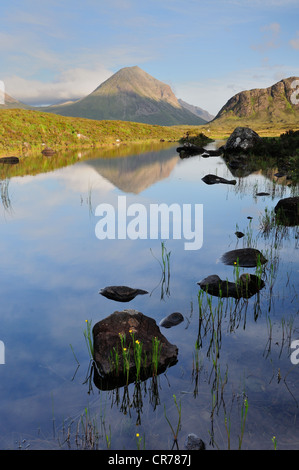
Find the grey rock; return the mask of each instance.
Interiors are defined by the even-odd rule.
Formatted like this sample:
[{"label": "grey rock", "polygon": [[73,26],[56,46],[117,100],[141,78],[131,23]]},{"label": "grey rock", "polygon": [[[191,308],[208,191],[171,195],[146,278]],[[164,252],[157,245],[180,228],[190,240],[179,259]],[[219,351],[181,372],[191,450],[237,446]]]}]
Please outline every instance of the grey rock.
[{"label": "grey rock", "polygon": [[[136,365],[134,357],[134,341],[139,340],[142,346],[142,358],[147,357],[146,363],[141,365],[141,381],[153,376],[152,364],[150,359],[152,356],[153,346],[152,342],[154,337],[159,340],[160,352],[158,363],[158,374],[164,371],[177,362],[178,350],[177,346],[170,343],[162,334],[155,320],[133,309],[127,309],[129,310],[117,311],[95,324],[92,331],[93,337],[94,360],[97,366],[95,371],[94,382],[99,389],[106,390],[123,386],[127,383],[127,379],[124,368],[122,356],[122,348],[120,335],[125,338],[125,346],[129,354],[129,374],[128,383],[136,381]],[[117,366],[114,351],[117,351],[120,359]]]},{"label": "grey rock", "polygon": [[184,318],[182,314],[178,312],[174,312],[161,320],[159,324],[159,326],[161,326],[165,328],[170,328],[179,324],[184,321]]},{"label": "grey rock", "polygon": [[202,178],[202,181],[209,185],[218,184],[229,184],[234,185],[236,184],[236,180],[228,180],[222,177],[216,176],[218,175],[208,174]]},{"label": "grey rock", "polygon": [[133,288],[125,286],[107,286],[99,291],[99,295],[100,294],[109,299],[114,300],[120,302],[128,302],[132,300],[138,295],[144,295],[148,293],[147,291],[140,289]]},{"label": "grey rock", "polygon": [[205,444],[196,434],[192,433],[190,433],[187,437],[184,444],[184,448],[187,450],[205,450]]},{"label": "grey rock", "polygon": [[290,197],[279,200],[274,209],[276,216],[276,220],[279,224],[288,226],[292,226],[299,225],[299,197]]},{"label": "grey rock", "polygon": [[243,267],[256,267],[259,263],[264,264],[268,261],[266,259],[263,255],[259,250],[251,248],[243,248],[226,252],[221,258],[222,262],[227,265],[236,265]]},{"label": "grey rock", "polygon": [[227,141],[225,145],[225,152],[233,151],[248,150],[254,147],[258,143],[260,142],[261,138],[256,132],[251,129],[247,127],[237,127],[230,136]]}]

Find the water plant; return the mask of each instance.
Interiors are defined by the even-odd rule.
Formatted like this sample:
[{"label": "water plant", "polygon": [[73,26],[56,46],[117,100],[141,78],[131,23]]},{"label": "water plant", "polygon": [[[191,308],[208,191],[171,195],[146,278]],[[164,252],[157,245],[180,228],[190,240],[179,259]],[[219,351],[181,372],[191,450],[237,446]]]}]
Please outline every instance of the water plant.
[{"label": "water plant", "polygon": [[91,320],[85,320],[86,324],[86,328],[84,331],[84,335],[89,353],[90,356],[93,360],[94,354],[94,350],[92,336],[92,325]]},{"label": "water plant", "polygon": [[173,442],[172,449],[173,449],[175,445],[179,450],[178,441],[177,442],[179,431],[181,427],[181,400],[179,404],[177,402],[176,395],[173,395],[174,403],[178,413],[178,422],[176,428],[173,427],[171,423],[166,414],[166,408],[164,404],[164,413],[166,420],[168,423],[172,432],[174,441]]}]

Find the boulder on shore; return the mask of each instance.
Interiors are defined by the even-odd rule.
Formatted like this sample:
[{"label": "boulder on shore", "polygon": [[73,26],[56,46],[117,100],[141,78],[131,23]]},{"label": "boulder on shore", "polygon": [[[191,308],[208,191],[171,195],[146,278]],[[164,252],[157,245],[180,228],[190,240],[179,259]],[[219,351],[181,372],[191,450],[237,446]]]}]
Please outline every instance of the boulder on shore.
[{"label": "boulder on shore", "polygon": [[[153,376],[153,340],[158,341],[160,351],[158,359],[158,367],[157,374],[159,374],[177,362],[178,350],[177,346],[171,344],[162,334],[155,320],[135,310],[129,309],[122,311],[117,311],[95,324],[93,328],[94,360],[96,365],[96,369],[94,379],[95,385],[102,390],[114,389],[135,381],[137,372],[136,363],[134,356],[134,346],[137,340],[139,346],[142,346],[140,375],[140,379],[143,380]],[[128,356],[128,369],[124,366],[124,362],[123,358],[124,348]]]},{"label": "boulder on shore", "polygon": [[252,148],[260,142],[261,138],[256,132],[251,129],[247,127],[237,127],[230,136],[224,146],[225,153],[229,152],[233,152],[246,151]]}]

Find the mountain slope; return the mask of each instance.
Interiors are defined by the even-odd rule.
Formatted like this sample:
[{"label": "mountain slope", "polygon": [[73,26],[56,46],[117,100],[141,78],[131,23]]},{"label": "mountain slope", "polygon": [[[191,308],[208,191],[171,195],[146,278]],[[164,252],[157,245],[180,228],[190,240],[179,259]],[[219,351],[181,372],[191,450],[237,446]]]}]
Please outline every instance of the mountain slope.
[{"label": "mountain slope", "polygon": [[43,112],[49,112],[65,116],[80,117],[99,120],[103,119],[129,121],[162,125],[180,125],[184,124],[193,125],[200,125],[207,122],[181,106],[171,89],[170,86],[156,79],[148,74],[138,67],[127,67],[120,70],[94,90],[91,94],[73,103],[58,106],[54,106],[43,108]]},{"label": "mountain slope", "polygon": [[4,103],[2,104],[0,104],[0,110],[3,109],[33,109],[32,107],[21,102],[13,98],[9,95],[6,93],[5,92]]},{"label": "mountain slope", "polygon": [[180,104],[180,105],[201,118],[206,121],[209,122],[215,118],[216,117],[212,115],[207,111],[197,106],[192,105],[186,102],[181,99],[178,99],[178,101]]},{"label": "mountain slope", "polygon": [[246,123],[268,123],[274,125],[299,125],[299,77],[291,77],[280,81],[270,87],[263,89],[254,89],[240,92],[232,97],[221,109],[213,121],[214,125],[234,122],[236,126],[239,125],[239,121],[246,121]]}]

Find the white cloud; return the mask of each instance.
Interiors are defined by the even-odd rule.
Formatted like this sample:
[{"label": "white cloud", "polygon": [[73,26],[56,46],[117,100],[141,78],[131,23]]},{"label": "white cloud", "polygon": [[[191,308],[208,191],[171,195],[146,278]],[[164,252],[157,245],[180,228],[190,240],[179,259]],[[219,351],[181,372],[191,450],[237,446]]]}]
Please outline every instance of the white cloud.
[{"label": "white cloud", "polygon": [[112,72],[101,65],[93,69],[73,68],[61,73],[55,81],[49,82],[43,82],[38,80],[28,79],[17,76],[6,77],[5,82],[6,92],[13,97],[27,104],[36,105],[42,105],[81,98],[92,92],[98,86],[112,75]]},{"label": "white cloud", "polygon": [[291,40],[290,39],[290,43],[291,47],[297,50],[299,50],[299,31],[297,31],[297,37]]},{"label": "white cloud", "polygon": [[270,24],[265,26],[261,28],[261,32],[264,32],[262,40],[259,44],[253,45],[250,47],[254,50],[261,51],[259,52],[264,52],[269,49],[278,48],[279,46],[279,37],[280,35],[281,27],[279,23],[272,23]]}]

